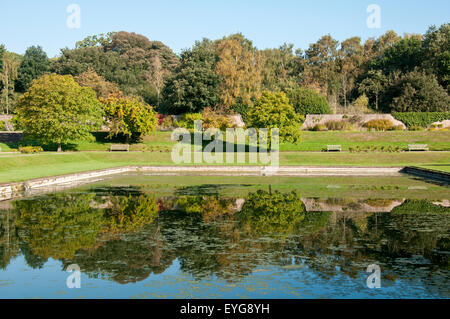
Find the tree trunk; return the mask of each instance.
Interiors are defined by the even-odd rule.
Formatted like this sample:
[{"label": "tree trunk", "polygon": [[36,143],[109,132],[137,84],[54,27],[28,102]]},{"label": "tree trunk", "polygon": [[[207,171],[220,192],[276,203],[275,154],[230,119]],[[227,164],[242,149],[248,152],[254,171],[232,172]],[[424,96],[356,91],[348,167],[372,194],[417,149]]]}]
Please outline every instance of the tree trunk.
[{"label": "tree trunk", "polygon": [[5,89],[6,95],[5,93],[6,110],[6,114],[9,114],[9,99],[8,101],[9,95],[9,78],[8,71],[6,68],[5,73]]},{"label": "tree trunk", "polygon": [[60,142],[58,145],[57,153],[58,152],[62,152],[62,147]]}]

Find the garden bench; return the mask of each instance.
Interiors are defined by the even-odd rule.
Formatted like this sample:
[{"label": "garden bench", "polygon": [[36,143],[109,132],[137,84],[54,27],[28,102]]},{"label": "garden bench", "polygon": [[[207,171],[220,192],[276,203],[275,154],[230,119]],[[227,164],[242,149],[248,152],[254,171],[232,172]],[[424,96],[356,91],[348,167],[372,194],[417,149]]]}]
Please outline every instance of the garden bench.
[{"label": "garden bench", "polygon": [[327,151],[330,152],[334,151],[335,152],[341,152],[342,150],[342,149],[341,145],[327,145]]},{"label": "garden bench", "polygon": [[429,151],[429,148],[427,144],[412,144],[408,145],[408,151]]},{"label": "garden bench", "polygon": [[110,149],[111,153],[113,151],[121,151],[128,152],[129,150],[129,144],[111,144]]}]

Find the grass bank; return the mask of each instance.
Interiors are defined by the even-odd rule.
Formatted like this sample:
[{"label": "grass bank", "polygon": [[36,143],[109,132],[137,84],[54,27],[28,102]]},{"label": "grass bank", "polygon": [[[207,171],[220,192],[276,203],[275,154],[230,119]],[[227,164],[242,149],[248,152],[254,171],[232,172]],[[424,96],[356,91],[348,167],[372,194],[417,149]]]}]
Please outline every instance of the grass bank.
[{"label": "grass bank", "polygon": [[[174,165],[170,153],[152,152],[111,153],[107,152],[78,152],[56,153],[47,152],[34,155],[27,155],[17,154],[0,156],[0,183],[25,180],[35,178],[73,173],[92,170],[131,165]],[[280,157],[280,165],[343,166],[384,166],[388,167],[399,166],[426,166],[450,163],[450,152],[406,153],[363,153],[359,154],[349,153],[281,152]]]},{"label": "grass bank", "polygon": [[[328,145],[333,144],[337,144],[341,145],[344,151],[348,151],[350,147],[354,148],[359,147],[375,146],[379,148],[384,147],[400,147],[404,149],[410,144],[428,144],[431,151],[450,151],[450,131],[399,131],[377,132],[360,132],[334,131],[316,132],[304,131],[302,134],[302,140],[300,144],[280,143],[280,151],[321,151]],[[161,132],[157,131],[152,135],[144,137],[142,143],[131,144],[131,150],[140,150],[144,147],[157,148],[170,148],[176,143],[171,138],[171,132]],[[111,141],[105,138],[105,134],[99,134],[96,134],[96,142],[80,142],[70,147],[74,150],[81,151],[105,151],[109,149]],[[24,141],[16,144],[10,144],[0,143],[0,146],[3,151],[8,151],[12,148],[17,148],[19,144],[25,145],[30,142]]]}]

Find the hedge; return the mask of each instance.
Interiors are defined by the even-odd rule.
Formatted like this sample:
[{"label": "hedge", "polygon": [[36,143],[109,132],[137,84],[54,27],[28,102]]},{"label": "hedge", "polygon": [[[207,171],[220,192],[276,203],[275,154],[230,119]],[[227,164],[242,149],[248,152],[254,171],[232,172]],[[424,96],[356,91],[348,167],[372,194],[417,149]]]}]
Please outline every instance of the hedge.
[{"label": "hedge", "polygon": [[408,127],[418,126],[426,128],[435,122],[446,120],[450,120],[450,112],[394,112],[392,114],[394,118],[404,123]]}]

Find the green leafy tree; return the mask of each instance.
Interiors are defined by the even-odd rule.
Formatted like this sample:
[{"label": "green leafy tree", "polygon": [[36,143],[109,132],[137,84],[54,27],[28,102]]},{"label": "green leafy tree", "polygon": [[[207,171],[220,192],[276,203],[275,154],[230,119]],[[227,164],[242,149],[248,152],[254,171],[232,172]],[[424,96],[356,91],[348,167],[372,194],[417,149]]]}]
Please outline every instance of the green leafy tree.
[{"label": "green leafy tree", "polygon": [[94,91],[90,88],[82,87],[78,85],[70,75],[63,76],[55,74],[50,74],[33,81],[31,87],[20,97],[16,113],[15,121],[18,126],[23,129],[25,133],[45,143],[54,143],[58,145],[58,151],[61,151],[61,145],[66,143],[92,139],[91,131],[99,128],[102,122],[102,112],[101,105],[97,99]]},{"label": "green leafy tree", "polygon": [[263,63],[262,76],[262,89],[269,91],[283,91],[296,85],[300,72],[298,72],[299,57],[294,54],[293,49],[293,45],[284,43],[280,48],[268,49],[261,51]]},{"label": "green leafy tree", "polygon": [[359,92],[366,94],[370,98],[374,99],[375,103],[375,109],[379,111],[379,106],[380,94],[382,94],[386,85],[387,79],[380,70],[372,70],[367,73],[365,78],[361,82],[359,85]]},{"label": "green leafy tree", "polygon": [[371,68],[375,70],[381,70],[386,76],[395,71],[399,71],[403,73],[409,72],[422,64],[423,57],[421,36],[417,35],[412,35],[397,42],[390,47],[386,48],[382,56],[373,61]]},{"label": "green leafy tree", "polygon": [[184,51],[181,55],[181,64],[177,68],[172,76],[169,78],[163,91],[164,101],[162,112],[169,114],[194,113],[200,112],[206,107],[216,107],[219,102],[220,90],[219,92],[220,78],[214,71],[215,66],[217,59],[212,42],[204,38],[202,42],[197,42],[192,49]]},{"label": "green leafy tree", "polygon": [[430,27],[424,36],[423,43],[423,55],[424,53],[423,64],[424,68],[432,71],[437,77],[440,84],[450,92],[450,23],[443,24],[438,30],[435,26]]},{"label": "green leafy tree", "polygon": [[415,70],[406,74],[395,77],[391,80],[390,85],[386,90],[383,97],[384,100],[383,105],[385,106],[384,110],[390,112],[446,112],[450,111],[450,97],[445,89],[439,85],[437,78],[434,74],[429,74],[423,71]]},{"label": "green leafy tree", "polygon": [[112,36],[116,33],[112,32],[107,32],[109,33],[90,36],[89,36],[80,41],[76,42],[76,48],[91,47],[99,46],[103,46],[103,47],[108,45],[111,44],[112,38]]},{"label": "green leafy tree", "polygon": [[248,116],[251,127],[258,128],[278,128],[279,130],[280,141],[285,141],[295,143],[300,142],[301,132],[301,126],[304,119],[303,117],[295,112],[294,108],[290,103],[285,93],[281,92],[277,93],[263,92],[262,96],[256,100],[254,107],[250,111]]},{"label": "green leafy tree", "polygon": [[330,114],[331,110],[327,101],[325,97],[319,93],[309,88],[297,88],[288,91],[287,95],[297,114],[305,115],[312,114]]},{"label": "green leafy tree", "polygon": [[132,136],[138,138],[144,135],[149,134],[156,129],[158,122],[157,115],[151,106],[135,97],[126,97],[121,94],[121,92],[117,92],[110,95],[105,99],[101,98],[100,101],[103,103],[107,119],[110,129],[110,137],[120,134],[126,136],[128,142]]},{"label": "green leafy tree", "polygon": [[15,84],[15,90],[22,93],[26,91],[29,87],[32,81],[38,78],[48,72],[50,67],[50,61],[47,56],[47,55],[40,46],[32,46],[27,49],[25,53],[18,69],[18,76],[17,80]]}]

